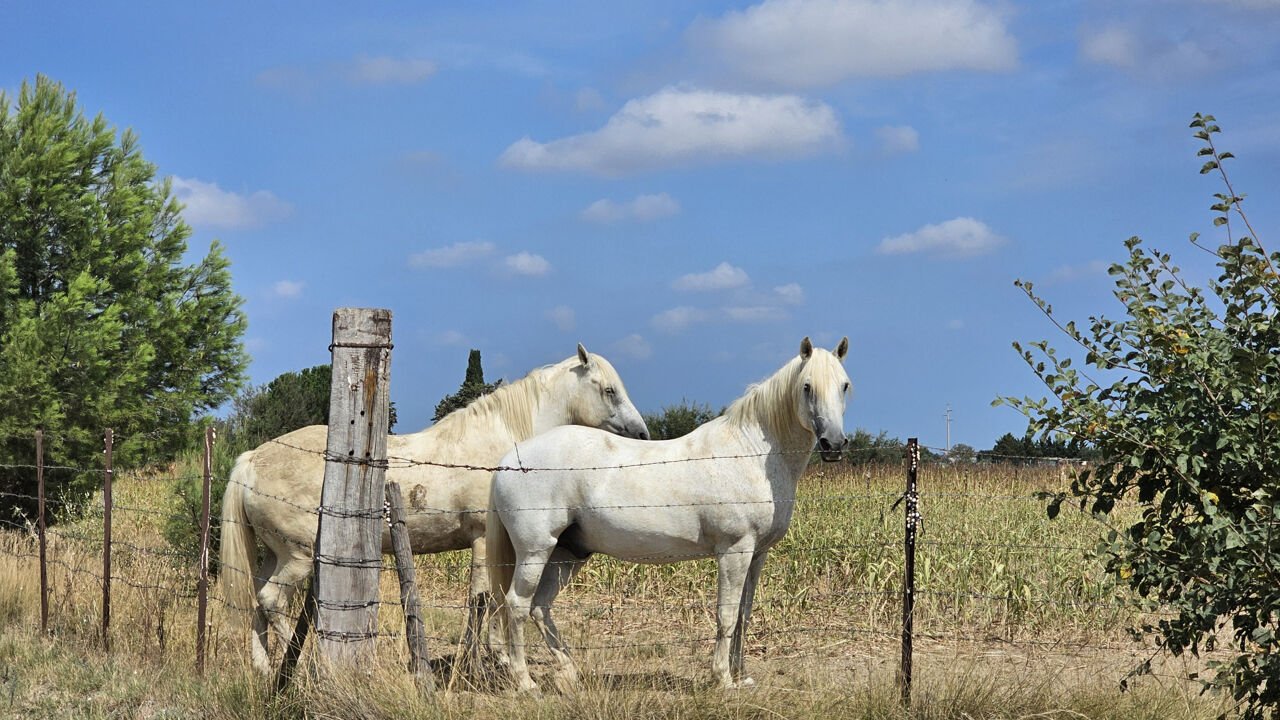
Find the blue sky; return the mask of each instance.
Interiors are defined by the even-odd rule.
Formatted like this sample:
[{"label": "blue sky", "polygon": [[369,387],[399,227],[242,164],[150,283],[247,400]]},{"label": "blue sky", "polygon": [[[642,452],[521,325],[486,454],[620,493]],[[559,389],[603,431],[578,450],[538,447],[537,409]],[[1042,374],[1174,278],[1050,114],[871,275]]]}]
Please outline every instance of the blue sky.
[{"label": "blue sky", "polygon": [[1208,206],[1220,185],[1202,175],[1188,123],[1195,112],[1215,113],[1224,130],[1219,142],[1240,158],[1228,167],[1262,239],[1280,247],[1280,4],[1277,0],[1023,3],[964,0],[771,0],[762,3],[684,2],[379,3],[7,3],[0,46],[0,87],[12,91],[41,72],[75,90],[87,110],[138,132],[146,155],[186,201],[194,251],[224,242],[250,324],[253,381],[328,361],[330,311],[337,306],[387,307],[395,311],[392,386],[403,432],[427,425],[436,401],[461,383],[469,347],[482,350],[487,377],[513,377],[570,355],[578,341],[613,361],[642,411],[688,399],[720,407],[788,359],[805,334],[830,348],[848,334],[854,395],[845,424],[943,445],[945,408],[952,407],[951,440],[983,448],[1026,422],[1011,409],[989,407],[996,395],[1044,394],[1010,343],[1059,336],[1012,282],[1031,279],[1065,319],[1120,312],[1105,271],[1132,234],[1174,255],[1192,280],[1204,284],[1213,268],[1186,240],[1193,231],[1218,241]]}]

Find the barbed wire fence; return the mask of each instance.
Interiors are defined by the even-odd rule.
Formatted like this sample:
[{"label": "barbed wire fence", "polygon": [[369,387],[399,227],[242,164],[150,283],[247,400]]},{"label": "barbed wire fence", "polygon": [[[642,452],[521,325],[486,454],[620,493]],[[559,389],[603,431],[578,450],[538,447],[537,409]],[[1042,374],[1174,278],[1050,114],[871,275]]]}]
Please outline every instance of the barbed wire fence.
[{"label": "barbed wire fence", "polygon": [[[820,506],[873,509],[880,515],[881,532],[862,541],[809,544],[807,537],[788,540],[773,548],[762,587],[769,586],[769,565],[803,563],[820,567],[814,576],[848,576],[852,557],[870,565],[886,563],[900,547],[904,560],[888,562],[901,575],[902,589],[849,587],[830,582],[794,597],[788,587],[754,601],[757,608],[801,623],[788,625],[772,619],[750,633],[753,642],[793,647],[798,636],[818,636],[832,644],[865,637],[902,642],[904,696],[910,697],[910,654],[915,642],[1055,650],[1153,652],[1160,648],[1128,642],[1029,637],[1009,621],[991,625],[985,633],[960,620],[942,623],[948,612],[959,618],[968,606],[985,605],[996,618],[1032,614],[1037,607],[1056,608],[1061,614],[1085,611],[1101,614],[1102,622],[1135,616],[1133,604],[1106,594],[1105,584],[1095,584],[1092,597],[1024,584],[1003,594],[937,586],[927,572],[920,578],[904,561],[911,545],[923,561],[943,551],[964,551],[1002,559],[1017,555],[1077,555],[1094,550],[1089,545],[1024,542],[999,543],[982,538],[915,536],[945,502],[984,507],[996,503],[1026,503],[1041,509],[1044,502],[1031,493],[931,492],[914,487],[904,492],[847,492],[858,482],[855,469],[844,482],[844,493],[799,495],[793,528],[806,520],[806,508]],[[201,547],[197,552],[141,542],[111,531],[110,523],[137,516],[135,523],[190,519],[190,515],[115,502],[106,489],[108,481],[170,485],[181,480],[202,479],[206,499],[214,480],[318,518],[323,511],[207,472],[213,439],[206,444],[203,475],[152,476],[109,468],[108,435],[104,433],[103,467],[45,466],[40,456],[32,464],[0,464],[0,470],[33,472],[41,489],[34,496],[0,491],[0,498],[37,501],[42,509],[37,519],[0,519],[12,540],[0,546],[0,553],[39,566],[42,630],[49,631],[50,569],[102,588],[100,639],[110,650],[112,583],[167,603],[197,606],[195,668],[202,673],[206,662],[207,603],[215,604],[225,613],[249,613],[255,609],[234,602],[208,581],[210,516],[207,503],[202,514]],[[622,633],[597,631],[568,646],[578,653],[645,648],[652,650],[705,649],[716,641],[710,632],[666,640],[637,640]],[[419,611],[459,614],[477,609],[469,602],[440,600],[442,585],[456,591],[471,562],[450,558],[418,564],[433,590]],[[43,501],[43,483],[48,473],[103,475],[103,493],[86,506],[72,501]],[[600,600],[579,603],[561,602],[555,609],[586,621],[615,620],[639,609],[637,602],[623,598]],[[671,601],[669,593],[657,591],[649,613],[669,617],[676,612],[686,625],[709,622],[717,606],[714,600]],[[67,523],[76,529],[45,525],[45,512],[76,511],[102,525],[95,529],[87,522]],[[407,514],[484,513],[488,508],[449,510],[409,504]],[[383,623],[372,634],[378,639],[404,644],[408,635]],[[268,533],[313,553],[313,545],[270,528],[254,527],[255,533]],[[897,503],[903,505],[904,534],[894,537],[887,529]],[[836,607],[863,607],[869,601],[876,609],[859,623]],[[433,647],[456,647],[458,639],[438,632],[423,638]],[[381,574],[404,571],[403,563],[381,558],[375,567]],[[421,459],[387,458],[404,466],[455,466]],[[147,577],[132,576],[130,570],[144,566],[149,557],[168,570],[160,573],[147,564]],[[404,603],[380,598],[372,605],[405,614]],[[895,630],[889,621],[896,600],[902,600],[902,624]],[[330,601],[331,607],[341,610],[370,606],[367,602]],[[249,583],[255,579],[245,569],[222,567],[223,576],[243,574]],[[696,558],[666,556],[638,558],[647,562],[691,560]],[[342,564],[350,558],[317,556],[317,562]],[[917,601],[929,605],[923,618],[915,615]],[[102,554],[100,567],[86,562],[90,554]],[[368,511],[383,520],[387,507],[379,506]],[[306,582],[289,587],[305,596]],[[468,466],[472,470],[493,471],[498,467]],[[653,503],[649,508],[675,507],[670,503]],[[709,462],[720,458],[694,458],[687,462]],[[959,475],[975,467],[951,467]],[[297,622],[296,606],[286,620]],[[900,463],[910,475],[910,458]],[[828,466],[815,466],[820,478]]]},{"label": "barbed wire fence", "polygon": [[[317,537],[297,537],[274,527],[252,526],[259,539],[266,533],[314,559],[313,581],[271,583],[305,598],[274,621],[295,627],[277,683],[284,682],[310,630],[326,655],[347,654],[345,647],[391,641],[409,653],[415,674],[425,674],[426,645],[453,646],[459,643],[436,621],[430,635],[420,622],[424,609],[454,616],[480,608],[433,591],[415,610],[409,599],[421,587],[452,587],[475,562],[388,560],[380,553],[382,524],[405,529],[381,494],[332,499],[329,471],[357,471],[363,480],[391,469],[428,468],[475,471],[616,470],[679,463],[714,463],[784,454],[775,452],[710,456],[579,468],[497,467],[391,455],[368,440],[387,434],[372,423],[387,413],[351,379],[377,375],[340,369],[339,354],[362,357],[365,362],[390,361],[390,313],[386,313],[386,335],[340,339],[335,312],[333,396],[344,395],[349,413],[330,411],[330,443],[323,451],[277,440],[269,442],[324,458],[327,477],[319,504],[264,492],[231,478],[215,478],[211,471],[212,435],[206,433],[201,474],[182,478],[147,476],[112,468],[112,446],[122,439],[105,430],[102,467],[44,465],[42,432],[35,435],[36,456],[31,464],[0,465],[0,470],[34,474],[37,493],[0,492],[7,504],[37,505],[36,518],[0,519],[0,527],[9,530],[0,554],[39,565],[42,632],[50,628],[50,567],[62,572],[61,612],[69,614],[73,581],[101,588],[98,637],[104,649],[110,650],[113,581],[153,601],[160,644],[167,635],[163,614],[179,604],[196,606],[194,662],[197,673],[205,671],[210,603],[224,613],[253,613],[226,592],[228,575],[250,584],[264,580],[245,568],[221,567],[223,582],[210,584],[211,492],[214,480],[315,521]],[[816,471],[816,490],[796,497],[791,531],[771,552],[762,587],[772,588],[753,603],[760,610],[749,639],[788,652],[801,652],[797,637],[819,638],[827,648],[861,639],[900,644],[902,696],[909,703],[916,640],[940,644],[1107,651],[1155,652],[1158,647],[1080,637],[1045,639],[1031,631],[1021,632],[1017,620],[1039,614],[1056,618],[1088,610],[1103,624],[1160,608],[1132,608],[1104,581],[1061,575],[1022,577],[1012,570],[1014,556],[1078,556],[1091,550],[1085,545],[1010,538],[1003,542],[958,530],[939,539],[928,531],[940,505],[967,506],[957,516],[969,519],[1002,503],[1028,503],[1042,513],[1044,502],[1034,494],[993,493],[989,466],[973,465],[973,491],[967,471],[958,491],[930,492],[916,440],[911,439],[896,467],[906,475],[906,490],[874,492],[869,470],[861,493],[851,477],[830,495],[823,470]],[[558,603],[556,610],[607,624],[566,643],[575,652],[699,650],[716,641],[706,632],[660,639],[634,637],[634,614],[645,611],[664,619],[710,627],[718,605],[706,596],[706,570],[695,562],[693,571],[653,571],[643,576],[604,562],[583,573],[598,588],[588,603]],[[113,501],[113,482],[170,484],[199,477],[202,484],[200,517]],[[133,519],[134,528],[159,521],[199,522],[199,551],[147,544],[137,535],[112,531]],[[46,473],[102,475],[101,496],[85,504],[45,498]],[[994,562],[1001,583],[976,590],[958,574],[943,585],[938,561],[956,555]],[[374,528],[355,552],[348,543],[326,543],[325,525]],[[1060,476],[1046,484],[1061,490],[1070,460],[981,454],[984,460],[1054,462]],[[402,509],[409,515],[486,514],[488,507],[441,508],[410,504]],[[333,571],[362,576],[363,590],[335,583],[318,592],[316,583]],[[382,599],[379,591],[383,574],[396,573],[403,591],[399,602]],[[334,449],[335,433],[351,439],[354,427],[365,434],[361,443]],[[404,625],[377,620],[379,608],[397,608]],[[667,564],[699,557],[664,555],[629,560]],[[659,510],[688,505],[659,501],[627,507]],[[355,623],[320,621],[324,614],[365,618]],[[49,509],[66,519],[68,528],[47,526]],[[904,521],[901,536],[890,526],[900,504]],[[431,575],[428,582],[414,582],[405,578],[418,569]],[[884,447],[851,452],[884,458]],[[976,608],[984,623],[964,619],[965,612]],[[673,595],[695,599],[671,601]]]}]

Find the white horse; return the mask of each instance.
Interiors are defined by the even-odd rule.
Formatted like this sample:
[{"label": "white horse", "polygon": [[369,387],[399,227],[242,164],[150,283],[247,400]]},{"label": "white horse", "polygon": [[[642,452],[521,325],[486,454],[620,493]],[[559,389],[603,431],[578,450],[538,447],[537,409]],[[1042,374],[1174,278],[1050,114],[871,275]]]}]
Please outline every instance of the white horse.
[{"label": "white horse", "polygon": [[[534,370],[521,379],[480,398],[419,433],[388,436],[386,481],[399,481],[405,497],[407,522],[413,553],[424,554],[471,548],[472,556],[468,619],[464,640],[470,658],[476,659],[487,606],[489,581],[485,556],[485,512],[492,473],[473,466],[492,466],[518,442],[560,425],[578,424],[644,440],[649,436],[642,416],[632,404],[618,374],[605,358],[587,352],[580,343],[575,357]],[[266,675],[272,671],[266,642],[269,621],[284,646],[293,632],[285,612],[292,595],[310,575],[323,481],[327,427],[319,424],[289,433],[238,456],[223,500],[221,557],[227,603],[254,611],[251,654],[254,667]],[[255,534],[266,547],[264,563],[255,569]],[[391,552],[389,533],[384,530],[383,553]]]},{"label": "white horse", "polygon": [[657,442],[629,440],[585,428],[561,427],[517,445],[498,464],[521,468],[496,471],[491,490],[487,539],[494,595],[503,602],[512,670],[520,692],[538,692],[528,672],[523,630],[527,619],[533,618],[557,660],[556,683],[563,691],[577,683],[577,671],[549,612],[556,596],[594,552],[640,563],[660,564],[714,556],[718,564],[718,628],[712,670],[717,685],[727,688],[753,685],[743,668],[743,645],[756,585],[768,550],[786,534],[792,516],[797,484],[816,442],[824,460],[837,460],[846,441],[842,420],[850,384],[842,365],[849,343],[843,338],[833,353],[813,347],[808,337],[802,341],[799,355],[732,404],[722,416],[677,439]]}]

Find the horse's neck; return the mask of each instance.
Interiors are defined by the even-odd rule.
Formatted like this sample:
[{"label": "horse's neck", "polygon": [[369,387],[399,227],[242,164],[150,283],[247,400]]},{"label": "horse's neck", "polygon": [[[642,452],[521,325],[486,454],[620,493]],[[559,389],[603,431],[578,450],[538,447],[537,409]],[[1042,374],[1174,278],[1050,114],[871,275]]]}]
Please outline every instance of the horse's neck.
[{"label": "horse's neck", "polygon": [[774,488],[775,496],[794,496],[796,484],[807,464],[815,442],[813,433],[796,423],[792,426],[777,427],[766,419],[752,418],[736,427],[736,434],[746,446],[746,454],[758,456],[763,471]]}]

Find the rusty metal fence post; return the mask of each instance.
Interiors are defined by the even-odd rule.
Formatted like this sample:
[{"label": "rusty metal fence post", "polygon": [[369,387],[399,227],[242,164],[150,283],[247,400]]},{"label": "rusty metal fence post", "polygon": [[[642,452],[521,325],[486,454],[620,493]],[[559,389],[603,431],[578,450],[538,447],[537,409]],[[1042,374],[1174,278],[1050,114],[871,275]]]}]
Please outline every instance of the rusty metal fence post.
[{"label": "rusty metal fence post", "polygon": [[45,499],[45,487],[43,457],[43,430],[37,430],[35,434],[38,495],[38,527],[39,549],[39,564],[41,603],[41,633],[48,633],[48,592]]},{"label": "rusty metal fence post", "polygon": [[915,596],[915,580],[914,576],[916,533],[920,518],[918,509],[917,478],[919,462],[918,438],[909,438],[907,444],[907,471],[906,488],[903,495],[905,520],[904,535],[905,555],[903,597],[903,611],[901,645],[901,664],[899,674],[901,701],[904,707],[910,706],[913,668],[913,623]]},{"label": "rusty metal fence post", "polygon": [[103,541],[103,588],[102,611],[102,640],[104,649],[110,650],[109,626],[110,620],[111,560],[111,524],[112,502],[112,466],[113,432],[112,428],[106,428],[105,435],[104,508]]},{"label": "rusty metal fence post", "polygon": [[205,662],[206,644],[209,550],[210,522],[210,509],[212,448],[215,435],[213,427],[207,427],[205,432],[203,462],[202,504],[199,568],[196,649],[196,673],[203,676]]}]

